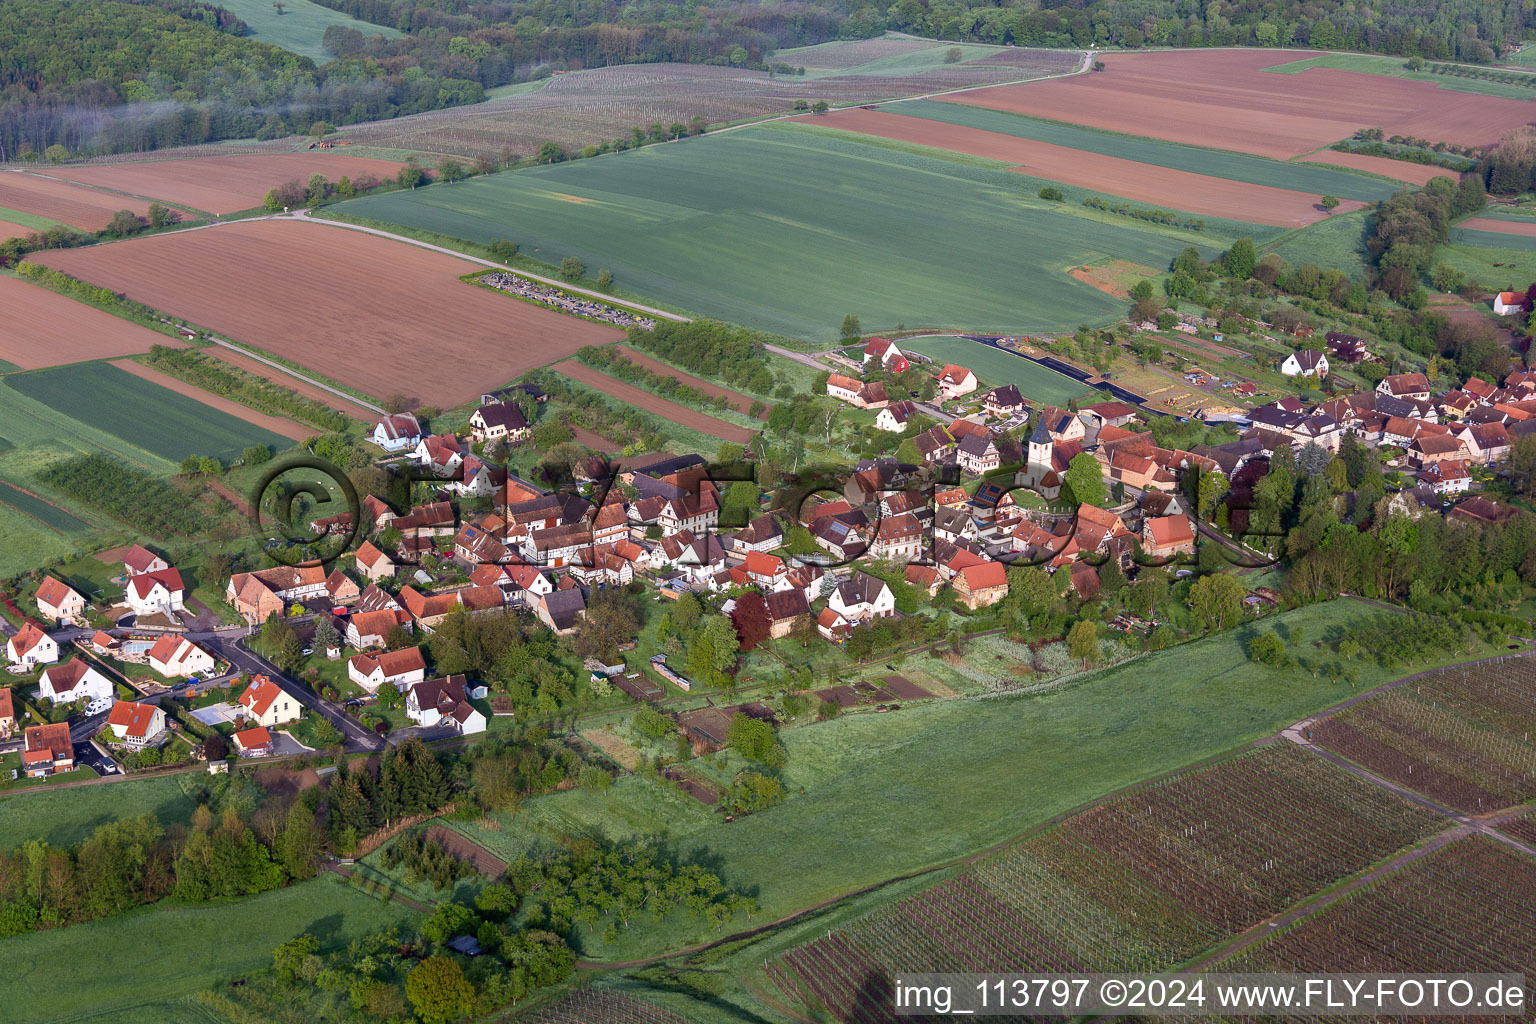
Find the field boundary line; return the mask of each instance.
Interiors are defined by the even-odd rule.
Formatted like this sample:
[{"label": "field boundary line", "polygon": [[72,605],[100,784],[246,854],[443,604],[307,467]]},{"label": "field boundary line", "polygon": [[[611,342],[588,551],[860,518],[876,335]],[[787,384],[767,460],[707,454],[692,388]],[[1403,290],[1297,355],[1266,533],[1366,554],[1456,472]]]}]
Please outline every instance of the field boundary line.
[{"label": "field boundary line", "polygon": [[335,395],[352,403],[373,410],[381,415],[387,415],[383,408],[361,398],[343,391],[265,356],[251,349],[205,333],[205,337],[217,345],[256,360],[296,379]]}]

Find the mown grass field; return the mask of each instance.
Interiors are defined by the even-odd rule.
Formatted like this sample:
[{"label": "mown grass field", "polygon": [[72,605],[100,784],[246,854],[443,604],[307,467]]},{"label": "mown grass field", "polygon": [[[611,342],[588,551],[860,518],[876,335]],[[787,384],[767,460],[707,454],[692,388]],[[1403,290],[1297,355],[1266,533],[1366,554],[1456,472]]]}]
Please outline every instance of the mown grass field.
[{"label": "mown grass field", "polygon": [[1021,357],[960,337],[931,337],[900,340],[899,347],[931,357],[937,364],[954,363],[965,366],[977,374],[984,388],[1010,383],[1018,385],[1022,394],[1037,404],[1065,405],[1071,399],[1089,394],[1091,389],[1068,377]]},{"label": "mown grass field", "polygon": [[236,980],[246,973],[270,967],[274,947],[306,931],[315,935],[327,951],[416,915],[398,903],[385,904],[346,885],[335,875],[324,875],[314,880],[242,900],[195,906],[153,906],[125,915],[47,932],[32,933],[0,940],[0,953],[8,969],[0,974],[0,1001],[7,1024],[59,1024],[88,1021],[94,1024],[150,1024],[215,1021],[220,1018],[189,1002],[194,993]]},{"label": "mown grass field", "polygon": [[0,799],[0,849],[12,849],[31,839],[43,839],[53,845],[71,845],[84,839],[101,824],[152,812],[162,824],[189,821],[197,805],[178,782],[182,775],[7,795]]},{"label": "mown grass field", "polygon": [[1111,256],[1161,268],[1188,243],[1212,254],[1243,233],[1266,240],[1275,230],[1216,220],[1202,234],[1089,211],[1074,196],[1062,204],[1038,199],[1039,181],[1007,170],[1002,164],[797,125],[773,124],[614,155],[547,166],[456,184],[357,199],[338,208],[345,213],[485,243],[500,237],[518,242],[523,252],[552,264],[574,255],[591,268],[610,268],[622,288],[686,310],[799,337],[831,341],[845,314],[859,314],[867,330],[930,326],[1018,332],[1070,329],[1122,315],[1124,303],[1066,276],[1064,268]]},{"label": "mown grass field", "polygon": [[1450,228],[1448,243],[1454,246],[1467,246],[1525,252],[1536,252],[1536,236],[1531,236],[1458,227]]},{"label": "mown grass field", "polygon": [[882,105],[882,111],[999,133],[1163,167],[1238,181],[1319,194],[1331,193],[1343,198],[1376,201],[1386,198],[1402,186],[1385,180],[1314,165],[1285,162],[1247,154],[1202,148],[1147,138],[1140,138],[1033,118],[1014,113],[961,104],[927,100],[916,100]]},{"label": "mown grass field", "polygon": [[1364,274],[1366,256],[1365,241],[1373,215],[1372,207],[1331,216],[1261,247],[1261,252],[1274,251],[1292,265],[1314,264],[1322,269],[1338,269],[1357,278]]},{"label": "mown grass field", "polygon": [[1536,278],[1536,250],[1507,247],[1496,247],[1498,242],[1521,240],[1520,236],[1502,235],[1495,233],[1469,232],[1469,234],[1492,236],[1495,245],[1447,244],[1436,250],[1434,262],[1448,264],[1464,272],[1469,280],[1477,281],[1489,290],[1517,289]]},{"label": "mown grass field", "polygon": [[383,35],[392,39],[400,35],[399,30],[361,21],[307,0],[285,0],[285,9],[280,15],[269,0],[231,0],[221,5],[245,21],[251,30],[250,38],[309,57],[321,64],[333,59],[322,47],[322,38],[326,28],[334,24],[355,28],[366,36]]},{"label": "mown grass field", "polygon": [[[1269,669],[1248,661],[1244,648],[1255,627],[1248,626],[1140,658],[1042,695],[932,701],[890,715],[854,714],[786,732],[788,802],[728,825],[694,801],[642,778],[627,776],[606,793],[578,790],[528,801],[515,819],[497,815],[500,831],[455,822],[451,824],[506,859],[561,834],[663,835],[681,851],[717,859],[728,881],[757,890],[764,917],[769,919],[884,879],[977,852],[1120,787],[1238,747],[1359,691],[1308,671]],[[1380,609],[1347,598],[1264,619],[1263,628],[1301,627],[1310,657],[1327,656],[1310,645],[1335,637],[1342,627],[1381,614]],[[671,919],[610,946],[591,936],[585,956],[623,960],[713,938],[706,925]],[[1399,674],[1356,661],[1361,689]],[[905,666],[921,670],[923,658]]]},{"label": "mown grass field", "polygon": [[6,376],[5,385],[56,410],[169,461],[178,462],[191,454],[211,455],[227,461],[238,456],[244,447],[263,443],[281,451],[293,445],[289,439],[105,363],[91,362]]},{"label": "mown grass field", "polygon": [[1470,78],[1463,78],[1407,69],[1405,58],[1357,53],[1329,53],[1262,69],[1265,73],[1296,74],[1313,67],[1330,68],[1434,83],[1448,90],[1524,100],[1536,98],[1536,91],[1518,86]]}]

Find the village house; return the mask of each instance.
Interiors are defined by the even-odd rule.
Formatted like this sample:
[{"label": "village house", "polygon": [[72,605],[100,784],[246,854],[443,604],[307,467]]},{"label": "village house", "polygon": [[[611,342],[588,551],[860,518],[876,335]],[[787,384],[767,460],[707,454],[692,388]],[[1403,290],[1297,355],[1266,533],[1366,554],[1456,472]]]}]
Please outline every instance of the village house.
[{"label": "village house", "polygon": [[1329,374],[1329,364],[1326,356],[1317,349],[1305,349],[1290,354],[1281,362],[1280,371],[1283,375],[1290,377],[1298,376],[1321,379]]},{"label": "village house", "polygon": [[816,621],[818,633],[825,639],[836,644],[841,644],[847,639],[852,627],[844,617],[828,606],[820,612]]},{"label": "village house", "polygon": [[10,687],[0,687],[0,740],[9,740],[16,726],[13,695]]},{"label": "village house", "polygon": [[925,545],[925,531],[916,517],[909,512],[892,516],[882,516],[868,548],[869,554],[878,559],[893,561],[909,561],[921,555]]},{"label": "village house", "polygon": [[890,404],[878,413],[875,420],[875,427],[883,431],[899,433],[905,429],[908,423],[917,412],[915,403],[909,400],[904,400]]},{"label": "village house", "polygon": [[994,439],[990,434],[982,435],[971,433],[960,439],[955,454],[956,463],[963,472],[973,476],[980,476],[997,469],[1001,467],[1001,456]]},{"label": "village house", "polygon": [[717,526],[719,518],[719,504],[713,485],[701,485],[698,494],[668,499],[662,505],[657,522],[664,538],[684,530],[697,534]]},{"label": "village house", "polygon": [[1364,342],[1359,337],[1339,332],[1330,331],[1324,334],[1328,349],[1336,361],[1357,364],[1368,358],[1369,354]]},{"label": "village house", "polygon": [[877,360],[882,367],[892,373],[900,374],[910,367],[910,361],[891,340],[875,337],[868,341],[863,352],[862,364],[867,365],[872,360]]},{"label": "village house", "polygon": [[924,463],[943,463],[950,455],[956,442],[946,426],[939,424],[912,438],[913,444]]},{"label": "village house", "polygon": [[273,614],[282,615],[289,604],[321,597],[326,594],[327,571],[319,566],[279,566],[262,570],[232,575],[226,587],[226,601],[250,624],[260,624]]},{"label": "village house", "polygon": [[57,641],[46,633],[35,621],[27,619],[16,634],[7,640],[7,659],[13,665],[29,667],[57,663],[59,656],[59,647]]},{"label": "village house", "polygon": [[1082,441],[1086,436],[1086,426],[1080,418],[1072,413],[1055,407],[1047,407],[1042,410],[1038,420],[1037,431],[1043,430],[1052,442],[1059,443],[1066,441]]},{"label": "village house", "polygon": [[455,434],[435,435],[422,438],[413,450],[410,458],[413,463],[427,469],[437,477],[446,478],[454,476],[462,464],[466,453],[466,446]]},{"label": "village house", "polygon": [[257,757],[269,755],[274,749],[274,740],[267,727],[257,726],[236,732],[231,736],[237,752],[240,756]]},{"label": "village house", "polygon": [[754,551],[769,552],[781,546],[784,540],[782,529],[773,515],[768,512],[755,518],[743,529],[730,538],[731,547],[740,552]]},{"label": "village house", "polygon": [[51,575],[46,575],[39,584],[35,596],[39,612],[56,626],[75,625],[82,620],[89,603],[84,596]]},{"label": "village house", "polygon": [[162,571],[169,568],[169,563],[163,558],[143,546],[134,544],[123,556],[124,577],[130,577],[138,574]]},{"label": "village house", "polygon": [[424,727],[443,725],[467,735],[485,732],[486,718],[469,703],[463,674],[423,681],[415,684],[406,692],[405,711],[411,720]]},{"label": "village house", "polygon": [[1431,395],[1427,376],[1421,372],[1385,376],[1377,385],[1375,392],[1397,398],[1427,401]]},{"label": "village house", "polygon": [[301,716],[302,705],[267,676],[257,674],[236,701],[247,718],[262,726],[274,727],[298,720]]},{"label": "village house", "polygon": [[1008,384],[990,389],[983,397],[983,408],[989,417],[1010,417],[1027,410],[1028,404],[1015,384]]},{"label": "village house", "polygon": [[975,391],[979,385],[976,375],[967,368],[953,364],[946,364],[936,379],[939,393],[943,400],[951,400]]},{"label": "village house", "polygon": [[185,590],[179,571],[173,568],[164,568],[134,575],[130,577],[125,588],[125,601],[134,614],[139,616],[160,615],[169,616],[184,609]]},{"label": "village house", "polygon": [[770,631],[770,638],[780,638],[788,634],[798,616],[810,614],[810,606],[804,593],[795,587],[764,595],[771,622]]},{"label": "village house", "polygon": [[493,442],[504,439],[511,443],[520,441],[531,435],[531,429],[522,412],[516,404],[508,402],[483,405],[472,413],[469,420],[471,439],[480,442]]},{"label": "village house", "polygon": [[970,609],[974,610],[997,603],[1007,595],[1008,587],[1006,568],[1002,563],[989,561],[978,565],[968,566],[956,574],[952,582],[956,599]]},{"label": "village house", "polygon": [[402,412],[386,416],[374,425],[370,434],[370,440],[385,451],[393,453],[414,448],[421,441],[422,433],[417,417],[408,412]]},{"label": "village house", "polygon": [[826,392],[829,396],[862,409],[883,409],[889,402],[883,383],[879,382],[866,383],[855,378],[839,374],[830,374],[826,386]]},{"label": "village house", "polygon": [[112,698],[116,691],[110,679],[81,658],[76,657],[65,663],[53,665],[43,671],[39,681],[39,697],[55,704],[71,704],[81,700],[92,701],[103,698]]},{"label": "village house", "polygon": [[574,633],[581,619],[585,617],[585,598],[579,588],[558,589],[539,597],[532,606],[537,617],[557,635],[569,635]]},{"label": "village house", "polygon": [[325,581],[325,594],[333,607],[345,606],[350,604],[359,598],[361,592],[357,583],[339,569],[334,569],[327,577]]},{"label": "village house", "polygon": [[150,667],[163,676],[172,677],[199,676],[213,673],[216,666],[214,658],[205,650],[180,635],[167,634],[160,637],[150,649],[148,655]]},{"label": "village house", "polygon": [[768,593],[787,587],[788,567],[780,557],[762,552],[749,550],[741,567],[751,583]]},{"label": "village house", "polygon": [[349,618],[346,631],[346,643],[359,650],[383,647],[389,630],[401,625],[408,633],[413,630],[411,617],[404,609],[390,608],[368,611],[354,611]]},{"label": "village house", "polygon": [[1472,479],[1464,461],[1459,459],[1442,459],[1428,464],[1417,476],[1421,480],[1439,494],[1454,494],[1463,493],[1469,489],[1472,483]]},{"label": "village house", "polygon": [[47,777],[57,772],[71,771],[75,764],[69,723],[62,722],[28,727],[24,730],[24,742],[22,761],[26,776],[33,778]]},{"label": "village house", "polygon": [[1189,519],[1183,515],[1149,516],[1143,520],[1141,541],[1144,553],[1156,558],[1170,558],[1178,554],[1193,553],[1195,549],[1195,538]]},{"label": "village house", "polygon": [[848,622],[857,623],[895,615],[895,597],[889,586],[882,580],[861,571],[855,571],[849,579],[838,585],[829,598],[827,607],[834,611]]},{"label": "village house", "polygon": [[133,751],[152,745],[166,732],[166,717],[164,711],[156,705],[119,700],[113,705],[107,721],[112,737],[112,743]]},{"label": "village house", "polygon": [[1417,468],[1423,468],[1429,464],[1444,459],[1460,458],[1467,453],[1462,442],[1447,434],[1426,434],[1415,438],[1408,446],[1409,461]]},{"label": "village house", "polygon": [[429,632],[460,605],[458,592],[426,593],[408,584],[399,591],[399,600],[418,628]]}]

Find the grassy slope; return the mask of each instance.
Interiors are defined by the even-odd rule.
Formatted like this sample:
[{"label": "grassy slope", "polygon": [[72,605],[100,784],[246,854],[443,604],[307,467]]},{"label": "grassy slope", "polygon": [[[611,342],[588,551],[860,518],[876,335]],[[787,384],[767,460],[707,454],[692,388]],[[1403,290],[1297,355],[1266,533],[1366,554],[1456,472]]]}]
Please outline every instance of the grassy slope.
[{"label": "grassy slope", "polygon": [[[1264,735],[1353,693],[1349,687],[1306,673],[1259,668],[1245,659],[1244,642],[1253,629],[1243,628],[1132,662],[1041,696],[933,702],[890,715],[856,714],[787,732],[789,800],[781,806],[726,826],[695,802],[638,777],[625,777],[607,794],[580,790],[530,801],[516,820],[500,819],[501,831],[485,831],[472,824],[453,825],[507,858],[556,834],[595,831],[614,837],[663,833],[682,850],[716,859],[733,883],[756,888],[768,919],[867,884],[976,852],[1112,790],[1219,753]],[[712,938],[707,928],[679,919],[607,946],[593,938],[585,955],[620,960]],[[1285,613],[1284,622],[1302,627],[1309,642],[1328,639],[1344,625],[1379,614],[1379,609],[1347,599]],[[1395,674],[1358,663],[1362,687],[1385,681]]]},{"label": "grassy slope", "polygon": [[397,903],[384,904],[349,887],[335,876],[325,875],[313,881],[238,901],[198,906],[163,906],[87,924],[0,940],[0,952],[9,968],[0,974],[0,1003],[10,1024],[53,1024],[81,1020],[133,1024],[176,1020],[217,1019],[185,1006],[188,995],[271,965],[271,949],[299,934],[311,931],[329,950],[415,914]]},{"label": "grassy slope", "polygon": [[1005,134],[1168,168],[1233,180],[1321,194],[1331,193],[1344,198],[1375,201],[1389,197],[1401,185],[1364,175],[1306,164],[1284,162],[1250,155],[1202,148],[1079,127],[974,106],[925,100],[888,104],[883,111]]},{"label": "grassy slope", "polygon": [[1357,278],[1364,273],[1366,253],[1364,245],[1367,234],[1371,207],[1330,217],[1285,236],[1276,242],[1260,247],[1264,251],[1274,251],[1292,265],[1312,263],[1323,269],[1338,269]]},{"label": "grassy slope", "polygon": [[1448,90],[1515,99],[1528,100],[1536,96],[1531,89],[1489,81],[1435,74],[1424,71],[1416,72],[1408,70],[1404,58],[1356,53],[1332,53],[1282,64],[1261,70],[1268,73],[1295,74],[1313,67],[1331,68],[1433,83]]},{"label": "grassy slope", "polygon": [[285,0],[286,10],[279,16],[270,0],[221,0],[220,5],[244,20],[251,29],[251,38],[312,58],[319,64],[333,59],[321,46],[322,35],[330,25],[337,24],[357,29],[366,36],[382,35],[395,39],[401,34],[398,30],[361,21],[307,0]]},{"label": "grassy slope", "polygon": [[1528,236],[1510,233],[1456,227],[1451,229],[1449,236],[1449,243],[1455,246],[1465,246],[1496,249],[1529,253],[1536,252],[1536,236]]},{"label": "grassy slope", "polygon": [[623,287],[693,311],[792,335],[830,340],[845,313],[856,312],[870,330],[931,325],[1014,331],[1064,329],[1121,315],[1123,303],[1065,276],[1064,267],[1108,256],[1164,267],[1184,244],[1202,244],[1212,250],[1239,234],[1272,237],[1261,228],[1211,222],[1206,234],[1176,231],[1082,209],[1075,194],[1063,205],[1037,199],[1038,182],[990,162],[948,160],[839,133],[823,133],[790,126],[763,126],[632,152],[493,176],[453,186],[363,198],[341,206],[343,212],[485,242],[507,236],[548,262],[573,254],[592,267],[610,267]]},{"label": "grassy slope", "polygon": [[[1464,272],[1470,280],[1477,281],[1490,290],[1519,289],[1536,278],[1536,251],[1514,248],[1498,248],[1481,245],[1466,245],[1448,244],[1440,247],[1435,253],[1434,262],[1448,264]],[[1479,232],[1464,232],[1470,235],[1486,234]],[[1453,229],[1453,235],[1461,230]]]},{"label": "grassy slope", "polygon": [[176,463],[191,454],[213,455],[228,460],[238,456],[245,446],[265,443],[281,451],[292,445],[291,440],[103,362],[79,364],[6,376],[6,385],[73,417]]},{"label": "grassy slope", "polygon": [[1036,402],[1065,405],[1070,399],[1088,394],[1089,388],[1065,376],[1022,358],[963,338],[914,338],[900,341],[900,347],[926,355],[940,362],[954,362],[972,369],[986,387],[1015,382],[1024,395]]},{"label": "grassy slope", "polygon": [[13,795],[0,799],[0,849],[11,849],[30,839],[40,838],[56,845],[71,845],[82,840],[100,825],[110,821],[152,812],[164,824],[189,821],[196,805],[183,791],[176,776]]}]

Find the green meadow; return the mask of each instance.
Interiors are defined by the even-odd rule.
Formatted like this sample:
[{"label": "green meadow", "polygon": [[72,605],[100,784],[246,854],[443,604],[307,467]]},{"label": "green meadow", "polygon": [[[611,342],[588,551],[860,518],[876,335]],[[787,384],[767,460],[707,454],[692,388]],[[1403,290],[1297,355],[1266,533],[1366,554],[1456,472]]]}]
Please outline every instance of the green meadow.
[{"label": "green meadow", "polygon": [[390,39],[400,36],[399,30],[362,21],[308,0],[284,0],[284,9],[280,14],[270,0],[220,0],[220,5],[243,20],[251,29],[250,38],[312,58],[318,64],[331,60],[332,56],[323,49],[322,40],[325,30],[332,25],[341,25],[359,30],[365,36],[382,35]]},{"label": "green meadow", "polygon": [[922,354],[941,364],[951,362],[969,367],[987,387],[1010,383],[1016,384],[1024,396],[1037,404],[1046,403],[1063,406],[1073,398],[1083,397],[1091,392],[1087,386],[1020,356],[960,337],[905,338],[899,342],[899,347]]},{"label": "green meadow", "polygon": [[1267,240],[1276,230],[1210,218],[1203,233],[1082,208],[1083,190],[1071,190],[1064,204],[1041,200],[1038,180],[1008,171],[1005,164],[804,125],[779,122],[644,149],[355,200],[338,207],[347,214],[482,243],[505,237],[547,264],[572,255],[594,269],[610,269],[619,287],[679,309],[798,337],[832,341],[845,314],[856,313],[869,331],[932,326],[1012,332],[1067,330],[1123,315],[1124,303],[1066,275],[1067,267],[1112,257],[1162,268],[1187,244],[1213,255],[1241,234]]}]

